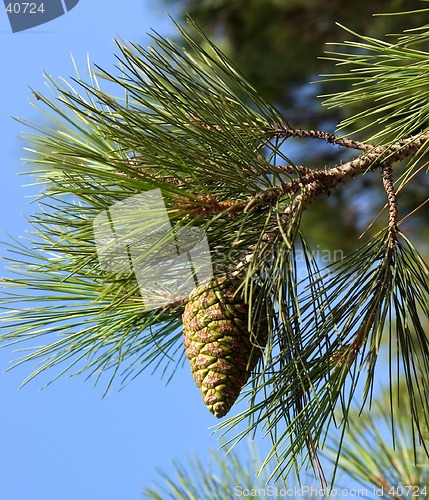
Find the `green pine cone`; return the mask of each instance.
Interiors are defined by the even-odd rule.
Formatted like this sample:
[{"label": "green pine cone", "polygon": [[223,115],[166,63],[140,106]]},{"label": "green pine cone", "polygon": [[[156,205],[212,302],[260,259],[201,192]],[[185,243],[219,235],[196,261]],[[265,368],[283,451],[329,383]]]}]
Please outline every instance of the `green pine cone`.
[{"label": "green pine cone", "polygon": [[240,295],[236,294],[237,284],[222,278],[196,288],[190,295],[183,314],[183,330],[186,355],[190,362],[193,377],[202,394],[204,403],[215,416],[220,418],[226,415],[238,397],[240,392],[260,358],[267,339],[267,321],[264,317],[258,329],[257,347],[248,329],[248,306]]}]

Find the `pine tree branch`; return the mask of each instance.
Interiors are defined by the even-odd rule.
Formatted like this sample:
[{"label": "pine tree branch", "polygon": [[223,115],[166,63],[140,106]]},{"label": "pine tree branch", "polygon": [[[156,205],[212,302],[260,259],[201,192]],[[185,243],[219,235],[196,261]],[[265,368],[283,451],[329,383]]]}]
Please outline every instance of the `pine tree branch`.
[{"label": "pine tree branch", "polygon": [[283,192],[296,192],[301,189],[301,198],[305,209],[309,205],[319,196],[330,191],[347,182],[369,171],[373,171],[381,167],[386,168],[397,162],[415,154],[429,139],[429,132],[420,135],[397,141],[389,146],[374,147],[370,152],[359,157],[344,164],[323,170],[312,171],[312,172],[288,183],[282,187]]},{"label": "pine tree branch", "polygon": [[[275,205],[281,196],[296,194],[294,202],[286,207],[279,221],[279,227],[286,223],[298,206],[301,210],[306,208],[319,197],[369,171],[373,171],[379,168],[383,169],[383,182],[388,195],[390,215],[390,223],[392,239],[390,247],[392,250],[397,239],[398,225],[397,201],[391,174],[393,164],[415,154],[429,139],[429,132],[400,140],[388,146],[372,147],[371,151],[347,163],[323,170],[314,170],[306,168],[301,169],[302,175],[298,178],[286,183],[281,186],[266,190],[246,202],[237,202],[233,209],[236,214],[256,203],[264,203],[270,205]],[[250,252],[246,257],[245,262],[239,262],[235,273],[239,273],[245,265],[253,261],[255,255]],[[263,239],[268,243],[275,241],[275,233],[265,234]]]},{"label": "pine tree branch", "polygon": [[[201,201],[205,202],[204,215],[228,211],[231,216],[239,214],[257,205],[266,206],[274,206],[281,197],[297,195],[295,199],[295,205],[291,205],[286,208],[283,218],[283,223],[298,202],[304,210],[317,198],[322,195],[328,193],[362,174],[382,168],[384,172],[388,172],[393,164],[415,154],[429,139],[429,132],[420,135],[400,140],[388,146],[375,147],[347,139],[338,138],[337,144],[349,144],[349,147],[358,147],[368,152],[346,163],[322,170],[315,170],[305,167],[284,166],[279,168],[288,173],[298,173],[299,177],[278,186],[264,190],[246,200],[234,201],[217,201],[212,197],[208,200],[200,199],[196,200],[200,206]],[[397,222],[392,222],[397,216],[395,205],[395,195],[392,181],[387,179],[387,173],[383,175],[383,182],[389,198],[389,203],[393,204],[391,208],[391,219],[392,229],[397,226]],[[301,137],[308,137],[319,138],[332,143],[332,134],[303,130]],[[190,210],[192,202],[186,203],[186,208]]]}]

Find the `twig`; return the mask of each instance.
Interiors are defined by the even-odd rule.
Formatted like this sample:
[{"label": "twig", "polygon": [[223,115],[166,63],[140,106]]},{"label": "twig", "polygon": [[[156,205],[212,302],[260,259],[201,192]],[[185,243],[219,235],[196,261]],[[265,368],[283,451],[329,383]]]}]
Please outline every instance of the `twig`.
[{"label": "twig", "polygon": [[295,165],[282,165],[277,167],[279,169],[285,172],[285,173],[302,175],[310,173],[312,169],[308,167]]},{"label": "twig", "polygon": [[229,216],[233,217],[237,206],[240,205],[238,202],[230,200],[224,201],[219,200],[209,194],[199,195],[192,199],[184,196],[178,195],[172,199],[171,204],[174,211],[184,215],[186,218],[198,218],[203,217],[209,214],[213,214],[227,212]]},{"label": "twig", "polygon": [[387,201],[389,208],[389,219],[390,239],[390,243],[392,247],[397,241],[398,225],[398,208],[397,197],[396,192],[394,186],[392,172],[392,167],[390,164],[383,167],[382,174],[381,176],[383,184],[387,197]]},{"label": "twig", "polygon": [[301,129],[295,129],[287,127],[279,128],[269,130],[277,137],[287,137],[310,138],[323,140],[326,142],[353,149],[366,151],[370,151],[374,149],[373,145],[338,136],[334,134],[322,131]]}]

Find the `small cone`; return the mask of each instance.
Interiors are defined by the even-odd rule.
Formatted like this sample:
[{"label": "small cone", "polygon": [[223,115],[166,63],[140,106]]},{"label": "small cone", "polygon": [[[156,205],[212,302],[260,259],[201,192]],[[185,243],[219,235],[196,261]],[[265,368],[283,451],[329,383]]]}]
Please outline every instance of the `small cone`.
[{"label": "small cone", "polygon": [[196,288],[190,295],[183,314],[183,329],[186,352],[196,384],[201,390],[204,403],[215,416],[220,418],[226,415],[238,397],[240,392],[260,358],[267,339],[267,322],[265,317],[258,329],[257,347],[252,341],[248,326],[248,306],[237,292],[238,284],[222,278]]}]

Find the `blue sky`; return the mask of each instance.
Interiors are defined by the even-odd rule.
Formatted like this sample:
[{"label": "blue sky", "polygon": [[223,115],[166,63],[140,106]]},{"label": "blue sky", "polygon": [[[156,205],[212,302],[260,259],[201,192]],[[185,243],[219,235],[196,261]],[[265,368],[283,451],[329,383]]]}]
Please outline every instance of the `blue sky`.
[{"label": "blue sky", "polygon": [[[167,387],[158,375],[144,374],[120,392],[114,388],[102,399],[103,386],[94,388],[91,382],[83,383],[83,378],[62,379],[42,391],[38,390],[49,378],[48,374],[18,391],[18,387],[32,367],[25,365],[0,376],[1,411],[0,416],[0,500],[138,500],[144,486],[151,484],[157,467],[169,469],[172,458],[184,459],[193,451],[204,459],[209,448],[217,447],[216,436],[210,436],[209,427],[216,423],[215,419],[205,408],[187,367],[179,372]],[[73,10],[47,24],[22,32],[12,33],[5,10],[0,5],[0,58],[3,76],[0,85],[0,114],[2,173],[0,204],[1,230],[15,237],[25,234],[28,226],[23,215],[33,212],[28,198],[38,192],[35,187],[21,187],[31,179],[16,174],[23,170],[22,162],[24,142],[19,136],[25,127],[10,117],[15,116],[37,121],[43,118],[29,102],[31,98],[29,87],[44,91],[43,70],[56,77],[68,77],[74,74],[70,53],[74,56],[80,68],[85,68],[87,54],[98,64],[108,69],[114,65],[114,38],[117,34],[123,39],[147,45],[150,39],[145,35],[152,27],[165,36],[172,35],[174,27],[166,15],[163,2],[144,0],[81,0]],[[10,349],[0,350],[0,366],[2,372],[16,355]]]}]

